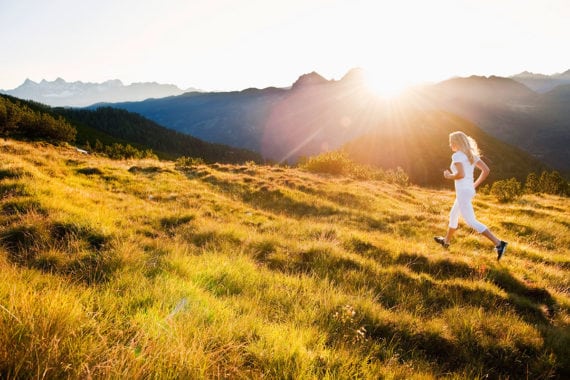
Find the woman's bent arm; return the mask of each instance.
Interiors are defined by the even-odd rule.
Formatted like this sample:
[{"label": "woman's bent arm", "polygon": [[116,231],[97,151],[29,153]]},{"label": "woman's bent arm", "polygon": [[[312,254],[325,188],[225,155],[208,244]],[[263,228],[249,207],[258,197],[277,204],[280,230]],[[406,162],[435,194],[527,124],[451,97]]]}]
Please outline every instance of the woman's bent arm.
[{"label": "woman's bent arm", "polygon": [[481,171],[481,173],[477,179],[474,184],[474,188],[476,188],[486,179],[490,172],[489,168],[482,160],[478,160],[476,164],[476,165]]},{"label": "woman's bent arm", "polygon": [[456,162],[455,161],[454,166],[456,170],[455,174],[451,173],[448,169],[444,172],[444,176],[446,179],[459,180],[463,178],[465,174],[462,163]]}]

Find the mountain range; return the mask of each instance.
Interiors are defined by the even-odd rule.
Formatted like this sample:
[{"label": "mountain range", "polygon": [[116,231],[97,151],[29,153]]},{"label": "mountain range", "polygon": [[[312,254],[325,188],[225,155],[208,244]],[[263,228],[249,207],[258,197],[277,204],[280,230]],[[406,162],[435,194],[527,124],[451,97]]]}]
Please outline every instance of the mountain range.
[{"label": "mountain range", "polygon": [[541,74],[537,73],[533,73],[526,71],[510,77],[511,78],[525,85],[536,92],[543,93],[547,92],[561,85],[566,85],[570,84],[570,70],[567,70],[566,72],[549,75]]},{"label": "mountain range", "polygon": [[162,125],[205,140],[246,148],[259,152],[269,160],[293,162],[299,157],[313,155],[337,147],[376,126],[374,122],[381,114],[376,109],[382,106],[364,86],[358,71],[351,71],[339,81],[327,80],[315,72],[303,75],[288,89],[279,88],[251,89],[233,92],[207,93],[187,93],[179,96],[135,102],[108,104],[111,106],[138,113]]},{"label": "mountain range", "polygon": [[[61,78],[51,81],[44,80],[37,82],[27,79],[17,88],[10,90],[0,90],[0,92],[9,95],[22,99],[31,100],[52,106],[61,106],[82,107],[101,102],[113,102],[136,101],[152,98],[159,98],[183,94],[184,91],[172,84],[161,84],[154,82],[133,83],[125,86],[120,80],[110,80],[100,83],[80,82],[82,81],[68,82]],[[197,91],[191,88],[186,91]]]},{"label": "mountain range", "polygon": [[511,78],[474,76],[466,78],[455,78],[435,84],[416,87],[409,90],[399,98],[390,100],[378,98],[367,87],[362,70],[353,69],[339,80],[327,80],[315,72],[303,75],[289,88],[248,89],[234,92],[206,93],[193,92],[167,98],[132,102],[116,103],[111,106],[138,113],[167,127],[209,141],[250,149],[260,153],[266,158],[277,161],[295,162],[299,157],[312,155],[339,148],[355,139],[395,125],[395,121],[408,119],[419,112],[444,111],[459,116],[504,143],[520,148],[543,162],[567,175],[570,171],[570,106],[570,85],[562,85],[542,94]]}]

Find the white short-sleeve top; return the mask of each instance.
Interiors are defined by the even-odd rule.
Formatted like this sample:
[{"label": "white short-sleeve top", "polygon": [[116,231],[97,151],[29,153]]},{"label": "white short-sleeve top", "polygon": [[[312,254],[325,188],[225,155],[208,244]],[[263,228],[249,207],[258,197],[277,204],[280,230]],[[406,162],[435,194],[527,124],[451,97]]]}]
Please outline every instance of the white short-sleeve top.
[{"label": "white short-sleeve top", "polygon": [[474,177],[474,169],[476,165],[480,158],[476,156],[473,164],[470,163],[468,158],[466,154],[460,151],[456,151],[452,156],[451,170],[453,174],[457,173],[454,163],[461,163],[463,167],[464,173],[464,177],[461,179],[455,180],[455,189],[473,189]]}]

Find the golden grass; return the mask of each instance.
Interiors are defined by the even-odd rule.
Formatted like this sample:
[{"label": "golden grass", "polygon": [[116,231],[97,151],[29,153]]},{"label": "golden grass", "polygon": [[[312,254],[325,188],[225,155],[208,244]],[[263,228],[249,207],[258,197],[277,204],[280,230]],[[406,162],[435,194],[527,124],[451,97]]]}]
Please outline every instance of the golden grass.
[{"label": "golden grass", "polygon": [[570,200],[552,196],[525,196],[512,204],[498,204],[490,195],[475,198],[476,214],[499,236],[511,242],[505,258],[498,264],[490,243],[463,226],[447,252],[432,241],[432,235],[443,233],[453,192],[311,174],[297,169],[254,165],[196,165],[178,170],[174,163],[151,160],[115,161],[80,154],[70,148],[5,141],[0,146],[0,378],[299,378],[303,379],[384,378],[394,379],[477,378],[563,378],[570,375]]}]

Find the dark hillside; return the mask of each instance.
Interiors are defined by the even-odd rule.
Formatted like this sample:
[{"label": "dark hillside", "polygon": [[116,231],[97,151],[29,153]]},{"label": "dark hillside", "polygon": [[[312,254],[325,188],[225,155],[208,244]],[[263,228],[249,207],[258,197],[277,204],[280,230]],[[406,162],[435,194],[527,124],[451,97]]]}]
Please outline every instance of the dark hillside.
[{"label": "dark hillside", "polygon": [[92,146],[97,136],[96,132],[103,133],[114,138],[150,148],[163,157],[172,159],[181,156],[201,157],[208,162],[222,162],[226,163],[252,161],[261,162],[261,157],[253,152],[220,144],[209,143],[191,136],[165,128],[152,121],[132,112],[108,107],[102,107],[93,110],[63,109],[59,108],[55,110],[58,114],[62,115],[76,125],[78,129],[78,142],[85,144],[88,140]]},{"label": "dark hillside", "polygon": [[355,161],[378,166],[389,169],[400,166],[408,173],[411,181],[417,184],[434,186],[445,185],[449,186],[449,181],[444,180],[442,173],[450,164],[451,152],[448,145],[448,134],[454,131],[461,130],[476,139],[482,152],[482,157],[492,170],[487,182],[489,183],[495,180],[514,177],[523,181],[530,172],[540,172],[547,167],[518,148],[506,144],[487,134],[468,121],[450,113],[438,111],[431,112],[418,112],[406,118],[399,118],[387,121],[374,132],[366,135],[346,144],[344,148]]},{"label": "dark hillside", "polygon": [[208,162],[238,163],[248,161],[262,162],[260,155],[248,150],[210,143],[188,135],[173,131],[162,126],[137,114],[117,109],[106,107],[93,110],[86,110],[62,108],[52,108],[37,102],[21,100],[8,95],[0,95],[0,136],[32,140],[47,140],[53,142],[74,142],[81,146],[95,146],[97,141],[108,146],[115,144],[130,145],[142,151],[151,149],[163,158],[174,159],[181,156],[198,157]]}]

